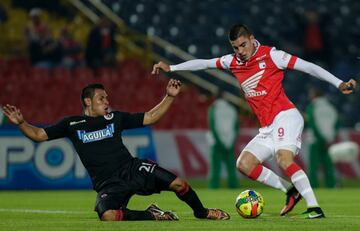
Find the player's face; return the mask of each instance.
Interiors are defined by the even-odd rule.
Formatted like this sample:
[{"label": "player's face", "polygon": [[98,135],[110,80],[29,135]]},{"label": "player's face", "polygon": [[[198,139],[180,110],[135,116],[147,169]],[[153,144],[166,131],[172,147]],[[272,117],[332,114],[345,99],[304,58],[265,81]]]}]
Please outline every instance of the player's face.
[{"label": "player's face", "polygon": [[230,41],[231,44],[233,48],[237,58],[240,59],[241,62],[245,62],[249,60],[254,53],[255,52],[255,48],[254,44],[255,40],[254,36],[250,35],[252,36],[242,36],[233,41]]},{"label": "player's face", "polygon": [[106,94],[105,90],[99,89],[95,89],[94,95],[92,99],[91,100],[91,104],[89,108],[90,115],[93,116],[102,116],[107,114],[109,109],[109,102],[107,98],[107,94]]}]

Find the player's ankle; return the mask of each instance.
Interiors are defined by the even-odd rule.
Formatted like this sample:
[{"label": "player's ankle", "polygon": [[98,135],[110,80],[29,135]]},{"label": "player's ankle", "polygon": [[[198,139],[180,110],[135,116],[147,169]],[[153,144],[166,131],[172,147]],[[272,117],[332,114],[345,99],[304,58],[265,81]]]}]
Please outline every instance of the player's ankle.
[{"label": "player's ankle", "polygon": [[208,211],[205,207],[204,209],[198,211],[194,211],[194,216],[197,218],[202,219],[207,217]]}]

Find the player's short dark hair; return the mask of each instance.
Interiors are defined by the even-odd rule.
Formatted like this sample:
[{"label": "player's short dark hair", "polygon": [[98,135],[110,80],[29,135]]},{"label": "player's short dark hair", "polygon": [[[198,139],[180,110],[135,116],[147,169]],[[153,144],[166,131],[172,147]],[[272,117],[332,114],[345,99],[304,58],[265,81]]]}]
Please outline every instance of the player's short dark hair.
[{"label": "player's short dark hair", "polygon": [[242,36],[244,36],[248,37],[254,34],[252,32],[246,25],[242,24],[236,24],[232,26],[229,32],[228,37],[230,41],[233,41]]},{"label": "player's short dark hair", "polygon": [[97,83],[88,84],[88,85],[82,89],[81,98],[81,102],[84,109],[86,107],[84,99],[87,98],[88,98],[92,99],[95,93],[95,89],[100,89],[105,90],[104,86],[101,84]]}]

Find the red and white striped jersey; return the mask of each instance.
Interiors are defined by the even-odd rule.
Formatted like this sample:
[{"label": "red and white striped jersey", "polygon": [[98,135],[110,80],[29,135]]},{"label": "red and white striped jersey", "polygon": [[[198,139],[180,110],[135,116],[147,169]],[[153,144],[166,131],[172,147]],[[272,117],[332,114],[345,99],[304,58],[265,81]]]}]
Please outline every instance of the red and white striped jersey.
[{"label": "red and white striped jersey", "polygon": [[217,59],[216,64],[217,68],[230,70],[239,82],[246,99],[259,120],[261,127],[267,126],[271,124],[275,116],[280,112],[295,107],[285,94],[282,84],[285,69],[293,69],[296,61],[297,57],[276,49],[277,48],[257,44],[256,51],[254,55],[246,62],[239,61],[234,54],[225,55]]}]

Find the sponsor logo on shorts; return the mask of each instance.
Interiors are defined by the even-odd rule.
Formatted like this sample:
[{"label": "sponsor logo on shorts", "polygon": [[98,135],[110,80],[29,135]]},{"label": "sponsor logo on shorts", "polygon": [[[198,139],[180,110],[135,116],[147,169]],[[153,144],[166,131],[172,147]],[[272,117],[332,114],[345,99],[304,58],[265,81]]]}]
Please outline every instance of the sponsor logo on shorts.
[{"label": "sponsor logo on shorts", "polygon": [[297,139],[298,142],[301,142],[301,136],[298,136]]}]

